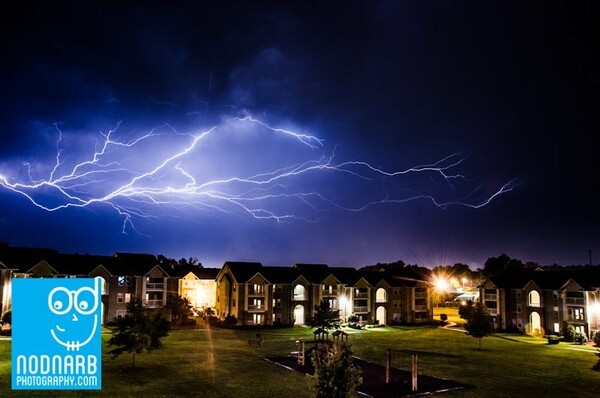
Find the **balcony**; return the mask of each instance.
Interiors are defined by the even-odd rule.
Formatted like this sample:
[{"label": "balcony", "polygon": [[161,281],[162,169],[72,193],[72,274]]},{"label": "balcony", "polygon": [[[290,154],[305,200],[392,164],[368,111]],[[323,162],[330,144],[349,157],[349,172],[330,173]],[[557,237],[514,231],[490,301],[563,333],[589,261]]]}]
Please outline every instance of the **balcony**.
[{"label": "balcony", "polygon": [[566,304],[569,305],[576,305],[583,306],[584,304],[584,300],[583,298],[579,298],[567,297],[566,300]]},{"label": "balcony", "polygon": [[249,286],[248,291],[248,295],[252,295],[263,296],[266,294],[266,289],[264,288],[265,287],[261,285],[259,286]]},{"label": "balcony", "polygon": [[358,314],[359,313],[368,313],[368,307],[366,306],[354,306],[353,311],[354,309],[354,313]]},{"label": "balcony", "polygon": [[415,298],[427,298],[427,291],[416,291],[415,294]]},{"label": "balcony", "polygon": [[326,297],[327,296],[337,296],[337,289],[335,288],[333,289],[327,289],[322,291],[322,296]]},{"label": "balcony", "polygon": [[248,311],[257,312],[262,312],[266,311],[266,306],[264,305],[248,305]]},{"label": "balcony", "polygon": [[294,294],[293,297],[293,301],[303,301],[307,300],[307,295],[305,294]]},{"label": "balcony", "polygon": [[146,290],[160,290],[160,291],[164,290],[164,284],[163,282],[157,283],[152,283],[148,282],[147,284],[146,282]]},{"label": "balcony", "polygon": [[354,298],[368,298],[368,292],[356,292],[355,290],[354,294]]},{"label": "balcony", "polygon": [[146,304],[148,308],[158,308],[163,306],[163,300],[161,299],[149,299],[148,301],[147,299],[147,304]]},{"label": "balcony", "polygon": [[497,295],[495,294],[485,294],[484,296],[484,300],[495,301],[497,300]]},{"label": "balcony", "polygon": [[415,311],[418,312],[426,312],[427,310],[427,306],[425,305],[415,305]]}]

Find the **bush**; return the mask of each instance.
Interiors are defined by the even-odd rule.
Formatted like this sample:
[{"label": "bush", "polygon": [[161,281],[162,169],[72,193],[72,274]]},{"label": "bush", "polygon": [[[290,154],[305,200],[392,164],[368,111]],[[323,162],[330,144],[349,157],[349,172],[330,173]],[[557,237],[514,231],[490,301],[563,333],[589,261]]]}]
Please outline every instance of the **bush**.
[{"label": "bush", "polygon": [[592,340],[594,343],[596,347],[600,347],[600,330],[594,332],[592,336]]},{"label": "bush", "polygon": [[564,341],[569,342],[574,342],[576,338],[577,333],[575,329],[572,325],[568,325],[563,331],[563,335]]},{"label": "bush", "polygon": [[597,363],[594,364],[592,368],[593,370],[598,371],[600,372],[600,350],[595,353],[595,355],[599,358],[597,362]]},{"label": "bush", "polygon": [[579,344],[585,344],[588,340],[585,334],[577,332],[575,336],[575,337],[574,341]]},{"label": "bush", "polygon": [[440,314],[440,320],[444,322],[446,322],[448,319],[448,315],[444,313]]},{"label": "bush", "polygon": [[1,319],[2,323],[12,324],[12,311],[8,311],[3,314]]},{"label": "bush", "polygon": [[351,348],[347,345],[342,345],[341,349],[331,355],[314,349],[312,357],[312,363],[315,369],[315,373],[312,383],[312,395],[316,398],[348,398],[354,396],[354,389],[362,383],[362,369],[354,364]]},{"label": "bush", "polygon": [[227,315],[222,322],[222,327],[227,328],[232,328],[235,326],[236,326],[238,321],[236,317],[231,315]]}]

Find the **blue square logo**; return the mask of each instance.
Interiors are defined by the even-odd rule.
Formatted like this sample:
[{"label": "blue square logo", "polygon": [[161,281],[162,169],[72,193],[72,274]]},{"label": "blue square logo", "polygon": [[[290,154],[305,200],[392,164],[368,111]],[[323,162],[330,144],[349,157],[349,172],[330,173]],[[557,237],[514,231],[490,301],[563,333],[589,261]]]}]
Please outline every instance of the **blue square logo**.
[{"label": "blue square logo", "polygon": [[94,390],[101,389],[101,318],[102,308],[99,278],[54,278],[50,279],[13,279],[12,328],[12,390]]}]

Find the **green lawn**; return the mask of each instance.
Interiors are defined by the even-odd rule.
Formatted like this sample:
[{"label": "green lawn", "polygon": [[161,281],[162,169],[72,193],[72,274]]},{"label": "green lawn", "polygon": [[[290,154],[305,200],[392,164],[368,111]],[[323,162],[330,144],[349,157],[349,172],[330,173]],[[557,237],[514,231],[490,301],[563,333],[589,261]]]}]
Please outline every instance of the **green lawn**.
[{"label": "green lawn", "polygon": [[[265,362],[262,357],[268,355],[286,355],[295,350],[295,340],[300,337],[312,338],[311,330],[304,328],[260,330],[265,339],[264,347],[249,347],[247,341],[258,331],[204,330],[175,330],[164,340],[165,348],[151,353],[138,356],[137,363],[141,369],[137,371],[121,370],[130,365],[131,356],[122,356],[114,360],[105,354],[103,360],[103,390],[96,392],[22,392],[10,390],[10,341],[0,341],[0,396],[30,397],[35,396],[170,397],[309,397],[308,377]],[[417,351],[419,358],[419,372],[450,379],[474,386],[466,390],[443,393],[447,397],[512,397],[517,396],[536,397],[559,396],[600,397],[600,373],[590,370],[596,359],[595,350],[583,351],[570,349],[579,347],[565,344],[547,345],[540,339],[502,335],[483,339],[482,351],[477,351],[477,340],[460,332],[429,327],[384,327],[361,331],[349,330],[351,343],[357,356],[384,365],[386,348]],[[394,366],[408,368],[409,356],[394,359]]]}]

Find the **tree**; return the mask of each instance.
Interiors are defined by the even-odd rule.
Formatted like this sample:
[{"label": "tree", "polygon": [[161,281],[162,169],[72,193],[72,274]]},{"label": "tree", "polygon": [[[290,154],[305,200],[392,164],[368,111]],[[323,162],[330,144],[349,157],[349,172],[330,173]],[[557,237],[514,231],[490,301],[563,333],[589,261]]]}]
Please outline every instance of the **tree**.
[{"label": "tree", "polygon": [[314,398],[344,398],[351,397],[356,387],[362,383],[362,370],[354,364],[352,353],[349,345],[342,345],[340,349],[331,355],[315,350],[312,357],[312,362],[315,369],[315,375],[312,387]]},{"label": "tree", "polygon": [[167,336],[170,329],[170,323],[165,319],[160,311],[146,309],[143,305],[141,298],[135,296],[127,305],[127,315],[116,320],[116,328],[108,342],[108,346],[115,346],[117,347],[108,352],[115,358],[123,353],[127,352],[132,354],[132,367],[135,368],[135,356],[145,351],[149,352],[162,346],[161,338]]},{"label": "tree", "polygon": [[191,313],[191,308],[192,306],[188,299],[178,295],[168,302],[168,308],[171,312],[171,316],[173,321],[179,321],[177,322],[182,323],[187,319]]},{"label": "tree", "polygon": [[459,317],[466,320],[470,318],[473,311],[473,301],[471,300],[467,300],[465,304],[461,304],[459,307],[458,311]]},{"label": "tree", "polygon": [[2,323],[6,323],[7,324],[12,325],[12,311],[6,311],[2,316]]},{"label": "tree", "polygon": [[486,278],[490,278],[500,274],[506,271],[512,270],[523,269],[524,266],[521,260],[510,258],[507,254],[502,254],[498,257],[491,257],[487,259],[484,265],[483,274]]},{"label": "tree", "polygon": [[340,310],[332,310],[329,300],[325,299],[321,299],[319,305],[315,306],[315,315],[307,320],[307,324],[314,328],[320,328],[325,330],[334,329],[339,329],[340,325],[340,321],[339,316]]},{"label": "tree", "polygon": [[473,307],[464,326],[468,334],[479,339],[479,344],[478,349],[481,350],[481,339],[493,333],[494,331],[494,326],[492,318],[488,313],[484,303],[479,301],[473,305]]}]

